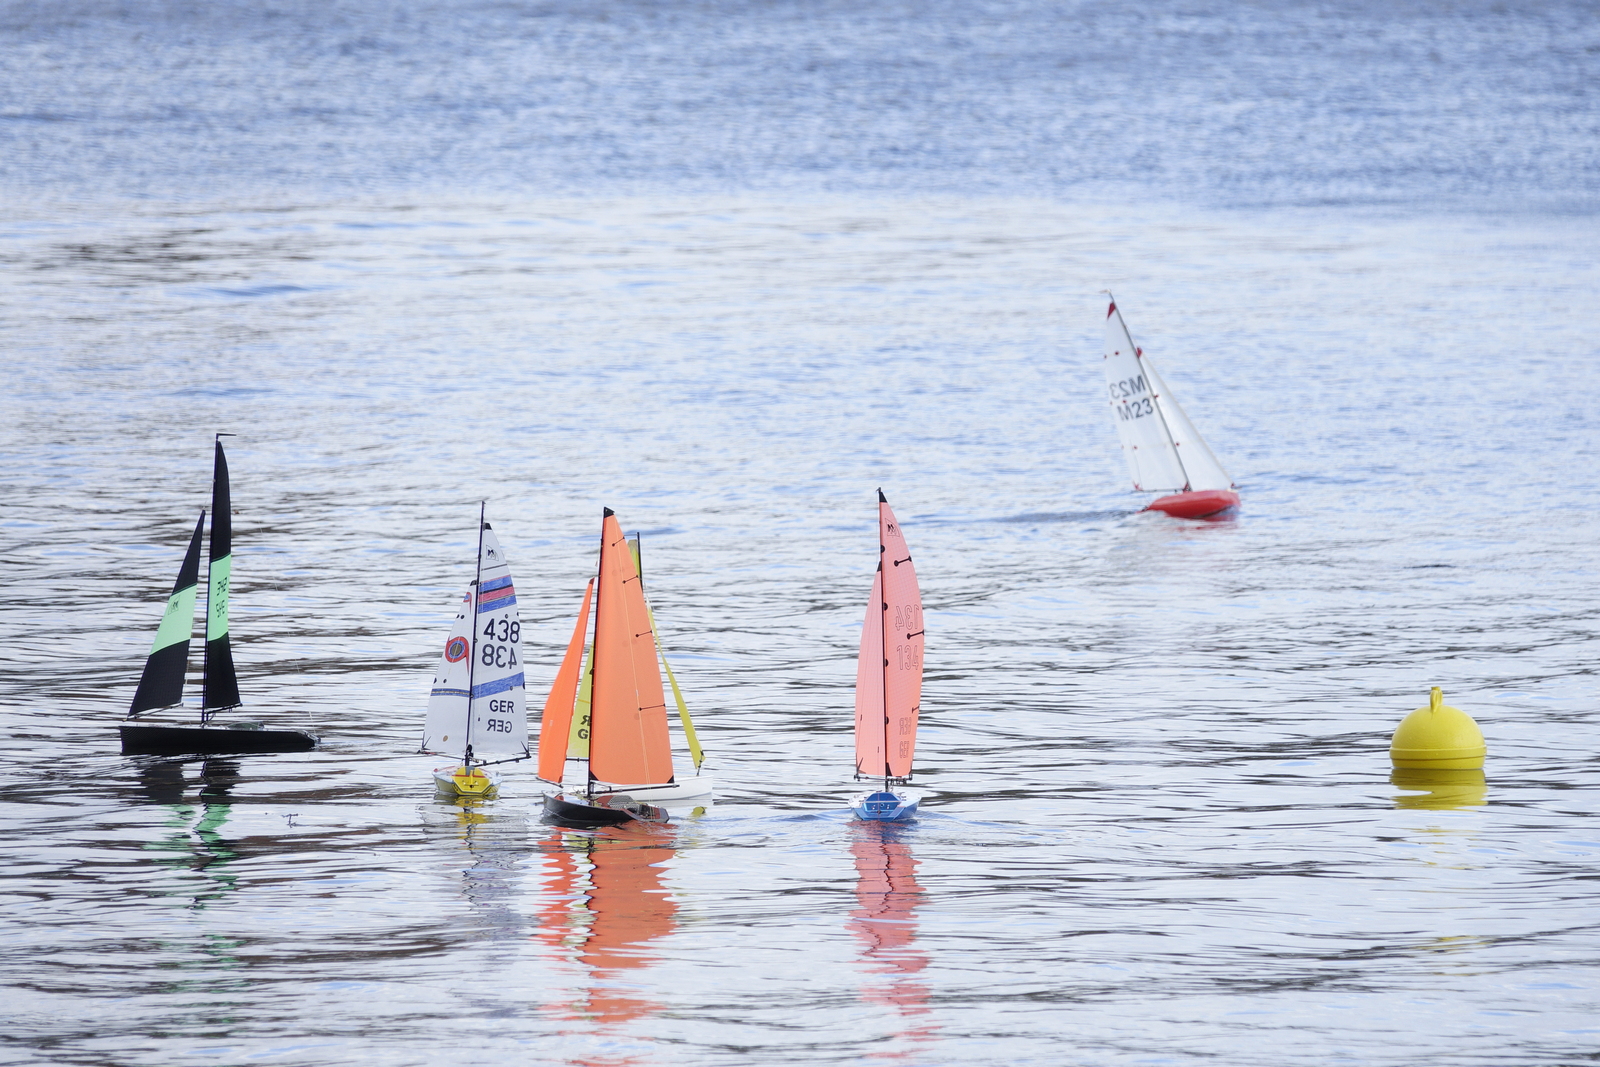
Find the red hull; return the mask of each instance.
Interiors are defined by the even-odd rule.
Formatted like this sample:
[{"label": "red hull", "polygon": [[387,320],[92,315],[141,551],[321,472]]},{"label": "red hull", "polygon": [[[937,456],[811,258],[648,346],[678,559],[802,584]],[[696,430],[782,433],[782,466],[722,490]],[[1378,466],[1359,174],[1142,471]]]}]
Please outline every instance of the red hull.
[{"label": "red hull", "polygon": [[1238,506],[1241,500],[1237,493],[1226,490],[1208,490],[1179,493],[1159,498],[1152,502],[1145,510],[1161,511],[1173,517],[1193,519],[1208,517]]}]

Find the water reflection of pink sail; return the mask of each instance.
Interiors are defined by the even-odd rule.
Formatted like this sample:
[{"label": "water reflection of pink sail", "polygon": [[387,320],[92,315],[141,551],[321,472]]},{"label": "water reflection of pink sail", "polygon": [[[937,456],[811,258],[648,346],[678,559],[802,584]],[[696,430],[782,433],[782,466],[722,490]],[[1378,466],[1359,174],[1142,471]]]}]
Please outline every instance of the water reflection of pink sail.
[{"label": "water reflection of pink sail", "polygon": [[[901,1035],[916,1044],[931,1040],[934,1030],[930,1020],[919,1018],[927,1015],[928,986],[918,975],[927,965],[928,957],[916,947],[915,911],[924,894],[915,877],[916,861],[899,825],[880,823],[856,823],[852,828],[854,835],[851,847],[858,878],[856,890],[858,907],[852,911],[851,929],[864,944],[862,958],[873,977],[862,997],[868,1003],[895,1007],[908,1022],[917,1021]],[[890,1057],[913,1054],[910,1049]]]},{"label": "water reflection of pink sail", "polygon": [[[602,1026],[622,1024],[660,1011],[659,1003],[623,992],[629,973],[648,966],[654,959],[650,943],[674,931],[677,907],[662,882],[663,865],[675,851],[640,833],[620,832],[616,838],[557,832],[544,848],[553,872],[546,882],[554,897],[541,916],[538,937],[570,954],[588,970],[588,981],[569,1006],[570,1015]],[[627,1057],[607,1056],[592,1061],[613,1065],[634,1062]],[[588,1032],[601,1037],[597,1026]]]}]

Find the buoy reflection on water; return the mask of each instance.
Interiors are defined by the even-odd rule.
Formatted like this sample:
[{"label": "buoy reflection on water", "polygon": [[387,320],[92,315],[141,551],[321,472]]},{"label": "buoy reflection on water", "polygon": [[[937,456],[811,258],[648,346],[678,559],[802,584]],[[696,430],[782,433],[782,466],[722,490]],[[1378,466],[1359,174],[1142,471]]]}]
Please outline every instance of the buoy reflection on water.
[{"label": "buoy reflection on water", "polygon": [[1408,791],[1395,797],[1396,808],[1444,810],[1486,805],[1488,792],[1486,778],[1482,769],[1420,770],[1397,768],[1391,774],[1390,781],[1397,788]]}]

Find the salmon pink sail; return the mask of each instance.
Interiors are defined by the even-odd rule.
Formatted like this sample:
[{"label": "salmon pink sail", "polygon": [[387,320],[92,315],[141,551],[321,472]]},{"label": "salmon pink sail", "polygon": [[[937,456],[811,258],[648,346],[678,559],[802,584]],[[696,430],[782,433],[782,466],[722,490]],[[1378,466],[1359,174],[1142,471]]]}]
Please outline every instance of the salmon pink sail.
[{"label": "salmon pink sail", "polygon": [[[880,558],[863,627],[858,661],[855,726],[857,775],[901,780],[911,775],[920,707],[924,643],[923,610],[914,565],[901,528],[880,490],[878,531]],[[866,818],[900,818],[915,808],[915,804],[886,791],[860,798],[856,813]]]}]

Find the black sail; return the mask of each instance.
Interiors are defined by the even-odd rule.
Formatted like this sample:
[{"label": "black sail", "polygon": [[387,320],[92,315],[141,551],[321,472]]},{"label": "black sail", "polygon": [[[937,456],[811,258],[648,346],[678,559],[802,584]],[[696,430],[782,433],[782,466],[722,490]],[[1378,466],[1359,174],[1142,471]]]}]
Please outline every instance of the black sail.
[{"label": "black sail", "polygon": [[202,510],[196,525],[128,714],[130,718],[148,710],[170,706],[181,703],[193,627],[202,535],[206,512]]},{"label": "black sail", "polygon": [[215,447],[207,609],[203,709],[210,710],[234,707],[241,703],[229,638],[228,610],[231,570],[231,502],[227,462],[219,439]]}]

